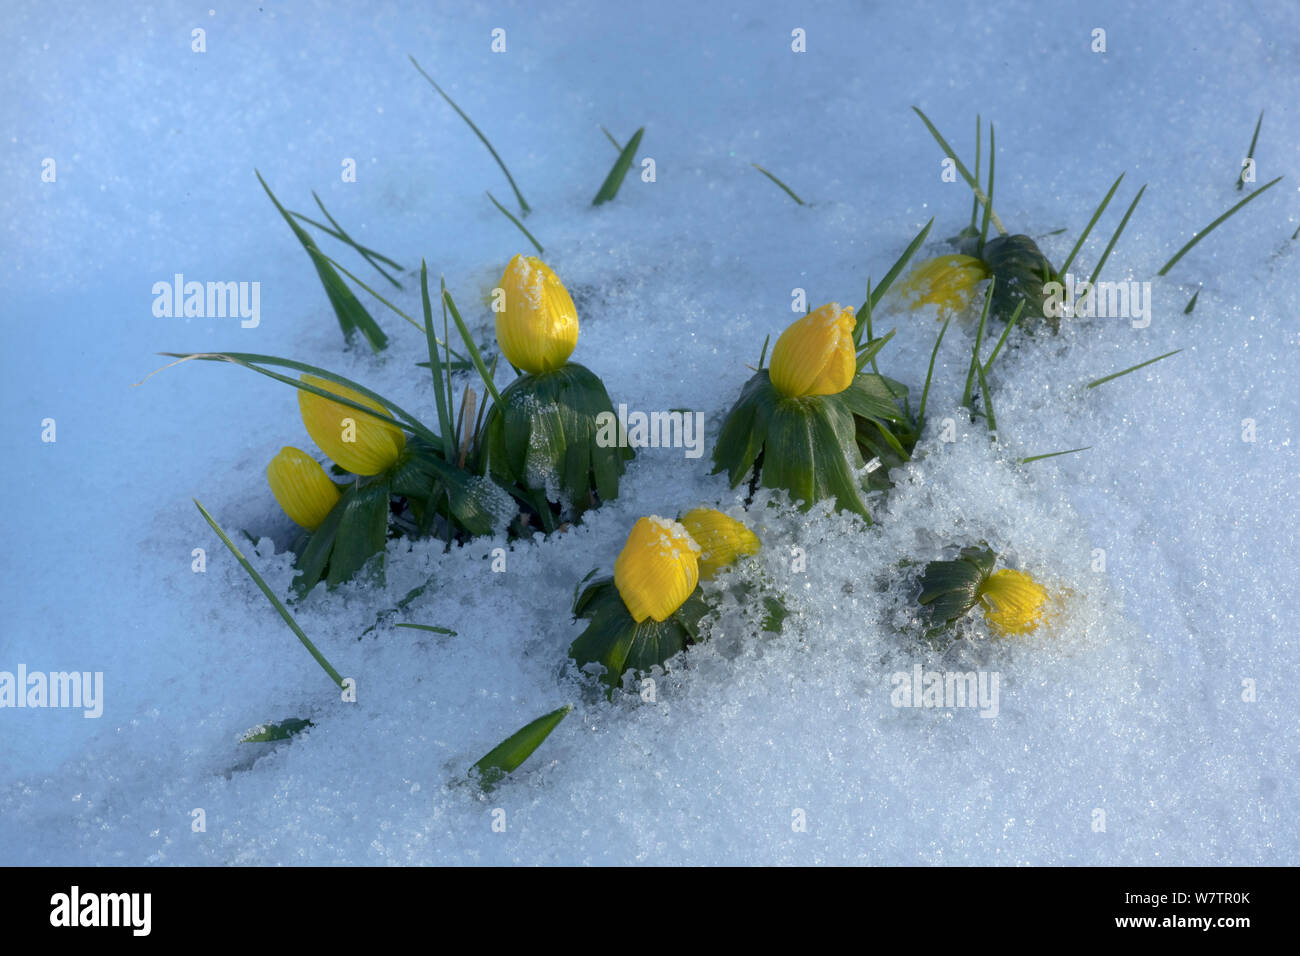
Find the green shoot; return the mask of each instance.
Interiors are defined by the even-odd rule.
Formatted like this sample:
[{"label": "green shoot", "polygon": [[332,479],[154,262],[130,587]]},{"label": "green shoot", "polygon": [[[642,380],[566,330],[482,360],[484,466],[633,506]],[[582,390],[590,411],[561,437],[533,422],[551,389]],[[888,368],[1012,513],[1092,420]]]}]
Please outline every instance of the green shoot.
[{"label": "green shoot", "polygon": [[971,407],[973,389],[976,376],[976,368],[979,364],[979,354],[982,343],[982,338],[993,295],[997,277],[992,277],[986,291],[980,321],[978,327],[962,401],[962,407]]},{"label": "green shoot", "polygon": [[[417,419],[392,401],[350,379],[316,366],[287,359],[262,354],[233,352],[221,353],[176,353],[164,352],[159,354],[178,359],[163,368],[169,368],[187,361],[196,360],[230,362],[303,391],[312,393],[376,419],[418,435],[436,447],[441,440]],[[304,372],[347,387],[392,411],[393,415],[380,412],[345,397],[300,380],[260,367],[268,365]]]},{"label": "green shoot", "polygon": [[869,280],[867,299],[857,313],[857,319],[859,327],[868,319],[870,311],[876,306],[926,239],[934,221],[933,216],[914,238],[888,271],[882,281],[872,289]]},{"label": "green shoot", "polygon": [[972,176],[955,152],[923,112],[918,107],[911,107],[917,114],[944,151],[946,157],[952,159],[956,167],[973,191],[977,200],[988,209],[992,222],[1000,235],[1007,235],[1007,231],[991,205],[991,200],[984,192],[977,179]]},{"label": "green shoot", "polygon": [[457,632],[447,628],[436,626],[400,622],[394,625],[396,627],[419,630],[452,636],[457,636]]},{"label": "green shoot", "polygon": [[514,216],[493,197],[489,190],[485,192],[487,196],[496,208],[514,224],[532,244],[536,249],[539,256],[544,255],[544,250],[542,246],[538,241],[523,225],[518,219]]},{"label": "green shoot", "polygon": [[756,163],[751,163],[751,166],[767,177],[774,183],[783,190],[798,204],[802,206],[807,204],[782,181],[766,169]]},{"label": "green shoot", "polygon": [[1122,173],[1112,185],[1076,242],[1060,269],[1059,272],[1063,277],[1067,272],[1083,244],[1099,219],[1104,212],[1126,173]]},{"label": "green shoot", "polygon": [[1140,363],[1131,367],[1096,380],[1089,383],[1086,387],[1090,389],[1118,378],[1129,373],[1152,364],[1182,351],[1182,349],[1178,349]]},{"label": "green shoot", "polygon": [[951,321],[951,315],[944,322],[933,348],[918,412],[918,423],[923,426],[925,421],[925,412],[927,400],[938,350]]},{"label": "green shoot", "polygon": [[[981,129],[982,121],[981,116],[977,112],[976,135],[976,155],[974,177],[978,183],[981,171]],[[969,227],[973,233],[977,224],[977,217],[980,206],[978,198],[973,196],[970,226]]]},{"label": "green shoot", "polygon": [[1019,459],[1017,463],[1023,464],[1059,456],[1071,454],[1090,449],[1091,446],[1083,446],[1083,447],[1056,452],[1032,456]]},{"label": "green shoot", "polygon": [[631,165],[644,134],[644,127],[640,127],[621,152],[592,202],[592,206],[598,206],[615,198]]},{"label": "green shoot", "polygon": [[1143,195],[1146,187],[1145,183],[1140,189],[1125,213],[1115,231],[1112,235],[1098,263],[1089,279],[1088,295],[1092,295],[1095,284],[1108,257]]},{"label": "green shoot", "polygon": [[[1254,154],[1262,122],[1263,110],[1261,110],[1254,131],[1247,155],[1246,159],[1253,159]],[[1244,188],[1245,182],[1244,177],[1246,168],[1246,164],[1243,163],[1236,186],[1237,190],[1240,191]]]},{"label": "green shoot", "polygon": [[990,122],[990,143],[988,189],[988,202],[985,206],[977,246],[977,257],[982,258],[987,236],[994,193],[994,180],[996,151],[994,125]]},{"label": "green shoot", "polygon": [[[442,364],[438,350],[438,342],[435,336],[428,285],[426,262],[422,258],[420,275],[421,295],[427,346],[433,386],[436,401],[440,435],[444,461],[450,461],[454,438],[451,428],[449,395],[444,384]],[[448,379],[451,371],[447,371]]]},{"label": "green shoot", "polygon": [[760,372],[763,368],[770,340],[770,332],[765,338],[757,368]]},{"label": "green shoot", "polygon": [[205,508],[196,499],[192,499],[203,517],[253,580],[285,622],[316,661],[340,689],[344,687],[344,680],[341,676],[315,646],[302,630],[288,610],[272,591],[261,576]]},{"label": "green shoot", "polygon": [[521,213],[525,216],[531,211],[504,162],[486,137],[468,116],[448,95],[419,64],[413,56],[409,56],[412,63],[417,70],[433,87],[467,124],[489,151],[507,178],[521,208]]},{"label": "green shoot", "polygon": [[1184,314],[1191,314],[1195,307],[1199,294],[1200,288],[1198,287],[1184,309]]},{"label": "green shoot", "polygon": [[986,413],[986,422],[988,429],[994,440],[996,440],[997,425],[990,391],[988,387],[984,370],[984,366],[977,361],[976,363],[982,398],[984,402]]},{"label": "green shoot", "polygon": [[446,289],[444,278],[442,286],[442,297],[464,341],[471,360],[491,395],[497,403],[501,404],[501,397],[475,343],[470,335],[466,326],[450,294]]},{"label": "green shoot", "polygon": [[481,787],[485,791],[491,791],[501,780],[520,766],[541,744],[572,709],[572,705],[566,705],[531,722],[513,734],[486,754],[474,765]]},{"label": "green shoot", "polygon": [[1241,200],[1199,232],[1174,255],[1159,271],[1158,275],[1163,276],[1189,251],[1201,240],[1245,205],[1265,192],[1284,177],[1279,176]]},{"label": "green shoot", "polygon": [[355,331],[360,330],[374,352],[378,352],[387,346],[387,337],[333,268],[320,260],[319,250],[314,241],[278,200],[271,191],[259,171],[255,170],[258,179],[269,197],[310,257],[334,310],[345,340],[349,340]]},{"label": "green shoot", "polygon": [[324,206],[318,194],[313,190],[312,195],[319,208],[333,228],[324,225],[308,217],[296,212],[292,212],[293,216],[304,222],[308,223],[350,246],[397,288],[402,289],[401,284],[386,272],[379,263],[382,262],[399,271],[404,271],[403,267],[391,259],[364,246],[354,240],[332,216]]},{"label": "green shoot", "polygon": [[599,127],[613,145],[616,150],[621,153],[623,147],[608,129],[602,125]]},{"label": "green shoot", "polygon": [[990,357],[983,367],[985,375],[989,374],[996,358],[1000,352],[1012,329],[1015,325],[1023,312],[1027,300],[1021,299],[1013,313],[1011,319],[1007,322],[999,339]]}]

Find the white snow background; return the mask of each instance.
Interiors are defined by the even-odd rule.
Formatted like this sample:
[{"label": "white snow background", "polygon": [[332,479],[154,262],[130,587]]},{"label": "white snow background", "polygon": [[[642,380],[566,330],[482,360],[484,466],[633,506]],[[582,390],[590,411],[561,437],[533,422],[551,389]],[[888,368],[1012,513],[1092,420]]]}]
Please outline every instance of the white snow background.
[{"label": "white snow background", "polygon": [[[1295,227],[1300,223],[1300,11],[1291,3],[700,4],[9,3],[0,46],[4,352],[0,669],[103,671],[104,716],[31,709],[0,711],[0,863],[1101,863],[1297,863],[1297,408],[1300,404]],[[311,263],[256,183],[255,166],[289,208],[313,214],[312,188],[354,236],[407,266],[442,274],[482,341],[492,341],[484,294],[525,241],[483,195],[514,199],[486,149],[406,61],[413,53],[491,138],[535,209],[527,221],[580,308],[579,360],[634,410],[703,409],[711,446],[765,339],[792,321],[791,289],[855,306],[932,215],[931,256],[969,219],[968,187],[940,181],[940,150],[908,107],[921,105],[970,162],[976,111],[997,124],[997,210],[1012,230],[1035,235],[1058,265],[1116,174],[1129,173],[1074,271],[1088,273],[1138,185],[1151,184],[1106,267],[1107,278],[1148,280],[1186,239],[1241,197],[1233,183],[1261,108],[1258,184],[1287,176],[1154,283],[1151,326],[1098,318],[1003,351],[991,381],[1001,431],[996,445],[958,409],[974,329],[954,321],[938,358],[927,436],[890,494],[872,499],[877,522],[759,507],[749,515],[765,545],[759,561],[795,610],[782,636],[753,636],[732,612],[658,680],[657,702],[599,700],[566,666],[573,584],[595,565],[608,573],[634,519],[712,503],[737,511],[740,495],[679,449],[644,449],[628,470],[622,494],[568,533],[511,545],[505,574],[489,571],[490,538],[444,554],[436,542],[390,544],[387,585],[317,589],[294,613],[359,694],[347,705],[195,511],[194,495],[229,529],[265,537],[254,562],[282,594],[289,588],[288,523],[265,486],[264,465],[283,444],[310,449],[292,389],[233,366],[190,362],[131,387],[164,363],[157,351],[240,350],[294,357],[351,376],[436,422],[421,335],[374,303],[392,346],[378,358],[343,341]],[[984,538],[1067,598],[1053,626],[939,661],[894,631],[911,597],[896,565]],[[892,707],[890,674],[918,663],[1000,672],[1000,714]],[[154,318],[151,286],[179,272],[189,280],[261,282],[261,326],[242,330],[237,319]],[[486,799],[456,780],[507,733],[567,701],[576,709],[523,767]],[[892,311],[886,300],[875,328],[898,328],[879,365],[918,393],[938,326],[932,313]],[[589,205],[616,156],[599,123],[624,141],[642,124],[656,182],[631,173],[614,203]],[[455,638],[387,627],[358,642],[374,615],[431,575],[438,583],[397,619],[452,628]],[[316,724],[286,744],[237,744],[246,728],[294,716]],[[1085,382],[1178,347],[1184,352],[1092,391]],[[320,245],[378,288],[383,281],[337,242]],[[749,164],[768,167],[810,203],[800,208]],[[1021,466],[1016,458],[1082,446],[1089,451]],[[933,421],[956,419],[958,442],[939,443]],[[399,304],[418,311],[418,281],[407,274]],[[793,545],[807,551],[807,573],[790,572]],[[1107,53],[1089,50],[1094,27],[1107,30]],[[191,572],[193,548],[207,549],[207,573]],[[490,52],[494,27],[506,29],[507,53]],[[206,29],[206,54],[190,51],[193,28]],[[39,440],[45,417],[57,420],[57,442]],[[806,30],[807,53],[791,52],[793,28]],[[344,158],[357,160],[357,182],[340,181]],[[44,158],[56,159],[57,182],[41,182]]]}]

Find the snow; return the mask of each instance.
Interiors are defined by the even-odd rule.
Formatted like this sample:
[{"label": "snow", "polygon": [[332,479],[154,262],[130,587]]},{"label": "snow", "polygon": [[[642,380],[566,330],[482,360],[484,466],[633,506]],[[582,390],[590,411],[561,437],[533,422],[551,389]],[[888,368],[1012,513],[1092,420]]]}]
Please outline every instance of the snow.
[{"label": "snow", "polygon": [[[104,672],[103,717],[68,708],[0,710],[0,864],[869,863],[1296,864],[1300,666],[1289,584],[1300,579],[1296,256],[1300,13],[1285,5],[980,4],[723,6],[536,4],[144,6],[18,4],[0,45],[4,73],[5,356],[0,416],[8,449],[0,670]],[[525,220],[574,298],[583,330],[573,358],[602,377],[617,407],[705,411],[709,449],[763,346],[792,320],[791,300],[857,302],[932,215],[931,256],[969,220],[970,191],[940,178],[940,151],[908,107],[920,105],[970,162],[974,113],[998,124],[997,212],[1059,264],[1116,174],[1128,175],[1073,271],[1087,274],[1137,187],[1151,185],[1105,268],[1108,279],[1152,281],[1150,326],[1107,318],[1064,323],[1061,336],[1015,337],[992,370],[998,442],[959,408],[974,328],[954,320],[937,357],[927,436],[889,494],[871,496],[874,525],[818,507],[803,515],[765,491],[745,516],[764,548],[711,586],[764,581],[792,611],[780,636],[760,632],[758,610],[727,592],[712,637],[657,676],[653,703],[634,693],[605,702],[567,660],[573,587],[594,566],[607,575],[636,518],[712,505],[737,516],[742,493],[676,448],[639,448],[615,500],[547,541],[391,542],[385,581],[317,590],[293,610],[304,630],[358,691],[346,704],[193,508],[194,496],[230,531],[279,595],[289,593],[292,528],[265,486],[264,466],[283,444],[311,448],[290,388],[230,365],[190,362],[148,378],[165,351],[236,350],[294,357],[349,376],[436,423],[422,335],[375,303],[391,347],[377,359],[361,341],[347,352],[311,264],[256,182],[255,166],[287,207],[312,215],[312,188],[357,240],[446,282],[481,341],[491,341],[491,314],[481,300],[513,253],[534,251],[482,192],[515,209],[509,186],[480,142],[406,61],[412,53],[491,138],[535,211]],[[993,641],[976,618],[947,657],[916,642],[909,590],[917,564],[983,540],[1059,598],[1052,625],[1028,637]],[[179,273],[195,281],[260,281],[262,319],[154,317],[150,289]],[[999,710],[893,707],[891,676],[915,667],[999,675]],[[566,702],[576,707],[535,755],[487,798],[467,784],[466,770],[511,731]],[[934,310],[903,311],[887,300],[875,316],[877,334],[897,327],[879,367],[919,392],[938,327]],[[1259,182],[1287,178],[1196,247],[1164,278],[1154,273],[1196,231],[1244,195],[1232,187],[1260,108]],[[598,124],[622,140],[647,127],[638,160],[613,203],[589,205],[616,156]],[[297,716],[315,725],[287,743],[237,744],[248,728]],[[1180,347],[1182,353],[1090,391],[1086,382]],[[326,237],[321,247],[388,296],[384,281]],[[433,586],[363,639],[379,614],[431,579]],[[810,204],[799,207],[749,164],[770,169]],[[392,300],[418,315],[418,280]],[[1086,452],[1019,465],[1018,458],[1085,446]],[[397,620],[450,628],[455,636],[392,627]],[[494,27],[506,29],[507,53],[490,52]],[[1107,30],[1107,53],[1090,52],[1095,27]],[[806,30],[808,53],[791,52],[793,28]],[[192,29],[206,29],[206,53],[191,52]],[[641,157],[655,159],[655,182],[641,181]]]}]

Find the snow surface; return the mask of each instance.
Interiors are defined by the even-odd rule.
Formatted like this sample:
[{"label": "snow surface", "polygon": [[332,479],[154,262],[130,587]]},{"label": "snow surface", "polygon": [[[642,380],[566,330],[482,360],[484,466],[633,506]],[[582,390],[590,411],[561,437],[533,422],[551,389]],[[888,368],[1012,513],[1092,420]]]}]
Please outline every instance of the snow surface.
[{"label": "snow surface", "polygon": [[[7,3],[2,63],[5,369],[0,381],[7,478],[0,669],[104,671],[105,714],[29,709],[0,711],[0,863],[1297,863],[1299,665],[1292,589],[1300,578],[1296,227],[1300,222],[1300,12],[1292,3],[1156,4],[649,4],[87,4]],[[703,409],[711,444],[764,342],[791,322],[791,289],[806,288],[809,305],[858,301],[932,215],[932,256],[970,215],[967,187],[940,181],[940,152],[908,107],[921,105],[969,161],[975,111],[998,124],[997,211],[1012,228],[1035,236],[1059,264],[1114,176],[1129,173],[1076,271],[1088,272],[1137,186],[1151,185],[1106,267],[1107,278],[1154,281],[1151,326],[1098,318],[1005,350],[993,373],[999,443],[958,411],[973,330],[955,321],[939,354],[930,415],[957,423],[952,444],[933,427],[890,495],[873,497],[876,526],[824,511],[798,515],[765,494],[749,516],[765,547],[734,572],[779,588],[793,612],[782,636],[762,635],[730,600],[713,633],[658,679],[656,701],[601,701],[566,664],[573,585],[595,565],[607,574],[636,517],[739,502],[705,458],[646,448],[629,467],[621,495],[566,534],[510,545],[506,573],[491,573],[489,538],[445,554],[432,542],[391,544],[387,585],[319,589],[295,610],[303,628],[359,691],[347,705],[193,509],[194,495],[228,528],[263,537],[254,562],[282,594],[290,583],[289,526],[264,483],[264,465],[284,443],[311,449],[290,389],[232,366],[192,363],[135,384],[164,362],[154,352],[231,349],[295,357],[351,376],[436,422],[419,333],[376,304],[392,346],[377,360],[362,343],[346,352],[314,270],[254,179],[256,166],[288,207],[312,214],[311,188],[354,236],[412,268],[425,256],[486,341],[492,324],[481,298],[525,241],[482,194],[513,207],[510,189],[482,145],[406,61],[413,53],[493,140],[536,211],[526,221],[576,300],[582,325],[576,353],[631,410]],[[1056,622],[1029,638],[961,646],[942,662],[906,637],[907,567],[983,537],[1062,597]],[[892,707],[890,675],[917,665],[1000,674],[1000,714]],[[260,281],[262,320],[155,318],[151,286],[178,273],[197,281]],[[576,709],[526,765],[486,799],[457,780],[508,732],[568,701]],[[885,308],[876,329],[899,329],[879,358],[882,371],[919,389],[937,328],[933,315]],[[1242,196],[1232,186],[1260,108],[1259,181],[1287,177],[1158,280],[1153,274],[1191,234]],[[625,141],[642,124],[656,182],[630,175],[614,203],[589,206],[615,155],[598,124]],[[437,584],[396,619],[455,629],[455,638],[387,626],[358,641],[377,613],[430,577]],[[246,728],[295,716],[316,725],[287,744],[237,744]],[[1093,391],[1085,382],[1178,347],[1183,353]],[[383,281],[325,237],[320,244],[379,289]],[[800,208],[750,165],[769,168],[810,203]],[[1087,445],[1089,452],[1018,466],[1016,458]],[[398,304],[418,311],[418,284],[407,280]],[[1106,28],[1108,53],[1090,52],[1092,28]],[[507,53],[490,52],[492,28],[507,30]],[[344,157],[356,159],[357,183],[339,181]],[[793,28],[806,29],[808,53],[791,52]],[[194,27],[206,29],[207,53],[190,52]],[[207,573],[190,571],[195,547],[207,549]],[[43,158],[56,159],[57,182],[40,181]],[[57,420],[57,442],[39,440],[45,417]]]}]

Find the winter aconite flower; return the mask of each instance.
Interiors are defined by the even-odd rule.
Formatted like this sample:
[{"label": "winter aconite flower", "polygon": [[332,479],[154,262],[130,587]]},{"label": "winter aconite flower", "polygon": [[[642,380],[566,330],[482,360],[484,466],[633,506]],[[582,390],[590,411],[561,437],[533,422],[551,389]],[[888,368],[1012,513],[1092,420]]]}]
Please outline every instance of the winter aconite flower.
[{"label": "winter aconite flower", "polygon": [[969,306],[978,283],[990,275],[990,269],[981,259],[967,255],[953,254],[930,259],[920,264],[900,286],[901,293],[909,299],[913,308],[931,304],[938,306],[941,317],[955,311],[963,311]]},{"label": "winter aconite flower", "polygon": [[856,348],[853,336],[856,320],[854,309],[830,302],[791,324],[782,334],[773,348],[770,366],[771,381],[783,396],[796,397],[837,394],[848,388],[857,373]]},{"label": "winter aconite flower", "polygon": [[[298,393],[299,406],[304,425],[314,441],[334,462],[351,473],[366,476],[378,474],[393,466],[405,446],[405,433],[400,429],[348,406],[300,389]],[[350,388],[312,375],[302,375],[302,381],[385,415],[390,415],[385,407]]]},{"label": "winter aconite flower", "polygon": [[496,314],[495,327],[498,344],[508,361],[516,367],[532,374],[543,374],[563,367],[576,346],[579,330],[576,308],[567,290],[553,271],[538,258],[514,255],[501,278],[501,287],[504,292],[504,310]]},{"label": "winter aconite flower", "polygon": [[1004,636],[1031,632],[1041,623],[1046,611],[1049,599],[1046,590],[1028,575],[1018,570],[1004,569],[991,573],[981,584],[978,591],[979,599],[983,605],[986,622],[996,632]]},{"label": "winter aconite flower", "polygon": [[304,451],[287,445],[269,463],[266,470],[268,483],[275,498],[287,515],[297,524],[309,531],[314,531],[324,520],[340,499],[340,491],[319,463]]},{"label": "winter aconite flower", "polygon": [[614,583],[633,619],[639,623],[649,618],[661,623],[679,609],[696,588],[698,582],[700,548],[685,527],[674,521],[657,516],[641,517],[634,526],[622,551],[615,562]]},{"label": "winter aconite flower", "polygon": [[681,524],[700,547],[699,564],[699,575],[702,580],[710,580],[721,569],[731,564],[740,557],[757,553],[760,548],[759,539],[747,526],[719,511],[707,508],[697,508],[685,514],[681,519]]}]

